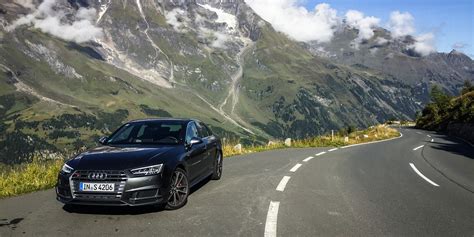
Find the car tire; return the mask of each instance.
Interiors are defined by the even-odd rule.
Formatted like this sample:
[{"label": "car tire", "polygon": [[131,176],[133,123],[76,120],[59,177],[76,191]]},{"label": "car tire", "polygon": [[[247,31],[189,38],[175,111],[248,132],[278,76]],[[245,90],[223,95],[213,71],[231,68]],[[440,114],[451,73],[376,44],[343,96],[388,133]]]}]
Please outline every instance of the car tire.
[{"label": "car tire", "polygon": [[173,210],[178,209],[184,206],[187,202],[188,197],[190,192],[189,183],[188,179],[187,174],[184,170],[180,168],[176,168],[172,175],[170,182],[170,191],[167,203],[166,202],[165,209],[168,210]]},{"label": "car tire", "polygon": [[218,150],[214,164],[214,171],[212,177],[213,180],[219,180],[221,177],[222,176],[223,160],[222,152]]}]

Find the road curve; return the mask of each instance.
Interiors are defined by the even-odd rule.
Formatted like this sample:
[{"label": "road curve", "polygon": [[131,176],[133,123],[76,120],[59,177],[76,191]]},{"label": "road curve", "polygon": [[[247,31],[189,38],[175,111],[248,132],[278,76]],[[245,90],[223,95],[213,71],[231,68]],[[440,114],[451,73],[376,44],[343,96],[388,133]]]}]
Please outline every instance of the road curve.
[{"label": "road curve", "polygon": [[[474,148],[459,141],[442,135],[409,129],[402,129],[403,137],[391,141],[344,148],[285,149],[234,157],[224,161],[224,174],[221,180],[205,182],[194,189],[186,206],[176,211],[162,211],[147,207],[133,208],[85,207],[66,209],[56,201],[53,189],[11,198],[0,200],[0,236],[56,236],[71,235],[78,236],[91,235],[182,236],[383,236],[474,236],[474,230],[474,176]],[[437,187],[425,179],[431,180]]]}]

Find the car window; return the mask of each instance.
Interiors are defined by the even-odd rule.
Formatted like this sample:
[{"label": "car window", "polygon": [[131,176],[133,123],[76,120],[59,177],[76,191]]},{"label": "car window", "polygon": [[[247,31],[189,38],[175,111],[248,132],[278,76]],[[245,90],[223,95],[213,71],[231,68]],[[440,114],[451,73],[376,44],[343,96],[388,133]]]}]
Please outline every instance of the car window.
[{"label": "car window", "polygon": [[202,123],[197,122],[197,125],[199,136],[203,138],[210,136],[210,135],[207,130],[203,125]]},{"label": "car window", "polygon": [[207,131],[208,135],[209,136],[213,136],[213,134],[209,127],[207,125],[203,124],[202,124],[204,129]]},{"label": "car window", "polygon": [[196,126],[194,122],[190,122],[187,127],[185,140],[186,140],[187,143],[191,143],[190,142],[193,137],[199,137],[198,131]]},{"label": "car window", "polygon": [[117,135],[118,136],[114,137],[108,141],[109,143],[116,142],[124,142],[128,141],[131,133],[134,128],[134,126],[130,126],[130,124],[125,124],[117,133]]},{"label": "car window", "polygon": [[170,121],[146,121],[142,122],[136,122],[127,124],[122,127],[116,132],[112,135],[108,142],[110,144],[177,144],[182,142],[182,133],[181,133],[184,129],[184,124],[180,122]]}]

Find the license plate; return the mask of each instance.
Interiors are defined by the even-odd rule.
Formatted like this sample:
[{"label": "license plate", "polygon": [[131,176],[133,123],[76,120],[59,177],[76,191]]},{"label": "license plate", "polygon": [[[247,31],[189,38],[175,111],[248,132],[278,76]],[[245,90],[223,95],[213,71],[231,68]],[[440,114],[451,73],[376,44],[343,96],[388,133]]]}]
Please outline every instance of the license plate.
[{"label": "license plate", "polygon": [[79,187],[80,191],[100,192],[114,192],[115,188],[115,184],[113,183],[87,183],[81,182]]}]

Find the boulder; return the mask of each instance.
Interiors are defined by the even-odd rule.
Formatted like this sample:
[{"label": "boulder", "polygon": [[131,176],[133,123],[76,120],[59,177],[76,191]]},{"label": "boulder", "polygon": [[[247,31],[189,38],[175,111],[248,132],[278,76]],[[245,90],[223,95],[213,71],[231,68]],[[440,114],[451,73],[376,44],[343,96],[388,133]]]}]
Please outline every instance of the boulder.
[{"label": "boulder", "polygon": [[242,145],[240,144],[238,144],[233,147],[233,148],[235,152],[242,153]]}]

